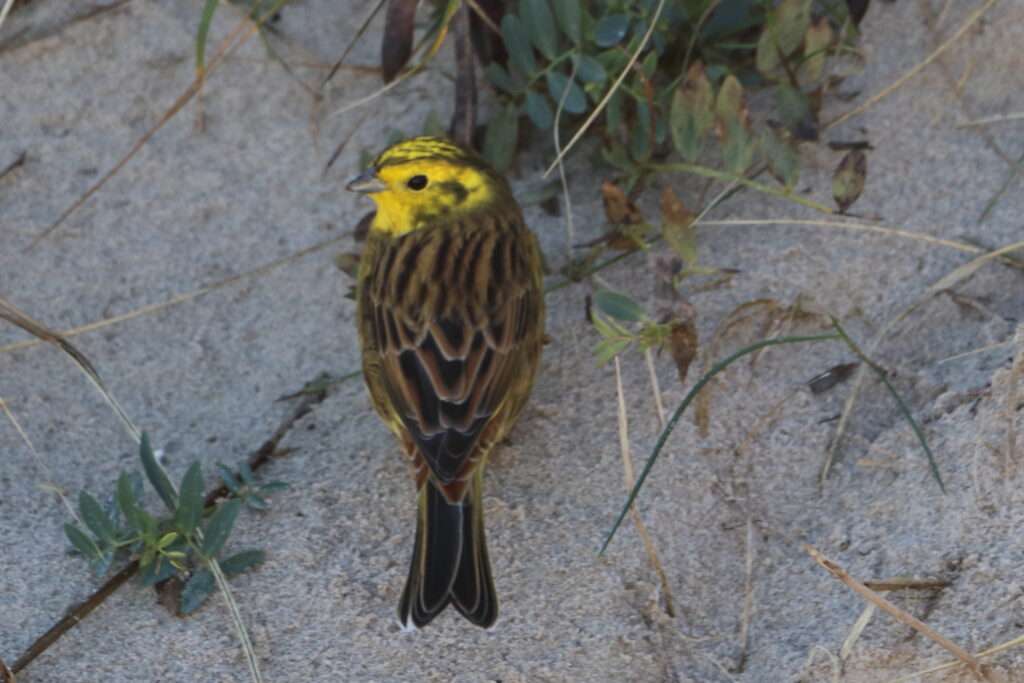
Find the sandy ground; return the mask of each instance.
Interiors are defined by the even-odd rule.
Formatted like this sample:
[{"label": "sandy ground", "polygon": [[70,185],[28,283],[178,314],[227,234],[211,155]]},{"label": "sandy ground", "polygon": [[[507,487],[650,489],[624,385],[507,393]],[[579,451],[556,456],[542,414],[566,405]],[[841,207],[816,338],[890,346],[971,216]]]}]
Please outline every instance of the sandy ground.
[{"label": "sandy ground", "polygon": [[[708,219],[784,219],[780,225],[700,228],[701,263],[740,270],[727,287],[691,294],[704,344],[735,307],[760,298],[830,310],[865,344],[908,305],[925,301],[875,352],[923,425],[948,490],[940,493],[912,432],[881,385],[869,378],[827,483],[818,478],[851,382],[814,396],[806,380],[853,356],[839,344],[779,348],[733,367],[713,386],[709,432],[702,436],[688,416],[680,422],[639,503],[667,576],[678,615],[667,617],[660,583],[630,522],[600,558],[596,552],[624,500],[614,370],[593,361],[596,334],[583,319],[586,284],[550,296],[549,344],[531,405],[488,471],[486,509],[502,618],[491,632],[472,630],[452,612],[417,634],[402,633],[393,617],[412,545],[413,497],[404,464],[357,381],[338,387],[285,437],[292,454],[267,467],[268,476],[292,483],[267,513],[242,515],[231,547],[265,547],[266,565],[232,581],[267,681],[500,681],[871,682],[888,680],[949,660],[947,652],[883,614],[876,614],[840,661],[840,650],[865,603],[811,560],[802,544],[811,543],[862,581],[908,577],[946,579],[944,590],[890,592],[890,599],[972,652],[1020,635],[1024,444],[1008,455],[1009,428],[1024,442],[1024,413],[1010,409],[1012,357],[1024,353],[1024,272],[993,261],[947,292],[926,297],[927,289],[973,255],[930,242],[794,223],[821,215],[747,192],[716,211]],[[74,337],[131,415],[164,450],[174,478],[193,460],[236,462],[260,444],[292,408],[275,400],[323,371],[342,373],[358,367],[352,304],[331,256],[354,248],[348,233],[369,206],[340,189],[364,149],[379,149],[392,127],[416,132],[428,110],[449,116],[448,80],[431,72],[377,100],[332,171],[322,172],[328,154],[365,114],[320,117],[319,143],[312,138],[310,96],[251,40],[211,78],[203,102],[206,132],[195,131],[196,103],[171,120],[109,184],[32,251],[28,243],[119,159],[191,83],[198,2],[63,3],[38,0],[12,15],[0,34],[0,170],[25,151],[26,162],[0,181],[0,294],[56,329],[67,329],[161,303],[335,237],[336,245],[177,305]],[[868,187],[853,211],[902,230],[994,248],[1023,239],[1024,196],[1016,179],[984,223],[977,218],[1024,150],[1020,121],[962,129],[961,120],[1024,110],[1024,5],[1003,0],[944,57],[885,100],[827,134],[827,140],[870,140]],[[68,514],[40,483],[107,494],[121,469],[135,466],[134,446],[80,374],[50,347],[8,348],[28,337],[5,325],[0,328],[0,394],[39,451],[34,457],[8,420],[0,425],[0,657],[9,663],[100,583],[70,551],[61,529]],[[169,614],[148,590],[131,582],[26,669],[17,681],[245,681],[245,664],[219,598],[186,620]],[[979,2],[875,2],[864,22],[866,68],[842,87],[855,98],[826,105],[828,119],[885,88],[951,35]],[[285,52],[308,83],[323,73],[302,64],[331,62],[352,36],[364,6],[308,0],[286,10],[279,24]],[[633,352],[622,361],[632,449],[640,464],[659,432],[644,359]],[[584,153],[569,164],[578,239],[603,231],[599,181]],[[801,188],[826,203],[837,154],[822,148],[808,150]],[[640,255],[602,274],[608,283],[651,303],[653,282]],[[565,221],[531,207],[526,213],[554,266],[565,262]],[[372,77],[342,71],[324,111],[378,87]],[[1024,650],[1014,648],[991,659],[993,681],[1024,681]],[[666,355],[655,361],[666,407],[676,406],[686,392]],[[763,315],[736,327],[721,343],[719,354],[765,335]],[[535,185],[547,158],[524,158],[513,178],[519,190]],[[225,8],[214,23],[212,46],[228,33],[238,16]],[[700,186],[687,176],[663,179],[692,202]],[[357,47],[351,63],[376,62],[376,39]],[[957,354],[999,342],[994,350],[942,362]],[[788,329],[809,334],[822,326],[806,320]],[[969,680],[957,671],[921,681]],[[928,20],[948,7],[937,31]]]}]

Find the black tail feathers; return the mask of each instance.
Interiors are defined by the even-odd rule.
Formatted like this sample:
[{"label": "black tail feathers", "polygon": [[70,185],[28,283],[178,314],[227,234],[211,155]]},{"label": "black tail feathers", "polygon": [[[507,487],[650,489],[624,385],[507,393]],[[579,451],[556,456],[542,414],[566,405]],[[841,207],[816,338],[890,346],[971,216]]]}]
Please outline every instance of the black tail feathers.
[{"label": "black tail feathers", "polygon": [[441,492],[429,481],[421,488],[414,550],[408,577],[399,606],[398,615],[403,625],[425,626],[452,602],[460,613],[472,623],[485,628],[492,626],[497,617],[498,607],[486,545],[480,489],[480,479],[476,476],[462,502],[450,504]]}]

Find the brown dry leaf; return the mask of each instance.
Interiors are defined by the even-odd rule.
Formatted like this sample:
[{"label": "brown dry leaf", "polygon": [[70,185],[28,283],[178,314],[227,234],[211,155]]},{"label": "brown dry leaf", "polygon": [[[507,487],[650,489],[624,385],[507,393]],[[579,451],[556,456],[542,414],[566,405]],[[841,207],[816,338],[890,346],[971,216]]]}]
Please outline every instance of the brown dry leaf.
[{"label": "brown dry leaf", "polygon": [[695,217],[671,188],[666,186],[661,194],[662,233],[665,240],[677,255],[690,267],[696,264],[697,260],[696,238],[692,225]]},{"label": "brown dry leaf", "polygon": [[848,208],[859,198],[864,188],[867,170],[866,157],[863,151],[857,149],[847,153],[840,162],[833,176],[832,189],[834,199],[841,213],[845,213]]},{"label": "brown dry leaf", "polygon": [[859,362],[852,362],[843,364],[836,365],[808,381],[808,387],[813,394],[820,394],[825,392],[842,382],[846,381],[860,364]]},{"label": "brown dry leaf", "polygon": [[0,659],[0,683],[15,683],[15,677],[12,671],[8,667],[2,659]]},{"label": "brown dry leaf", "polygon": [[675,287],[674,278],[681,268],[680,259],[674,256],[667,258],[663,256],[653,260],[653,271],[655,278],[654,298],[656,314],[661,325],[668,325],[669,333],[667,341],[671,355],[676,365],[680,382],[684,384],[691,364],[696,357],[699,349],[698,335],[696,325],[697,313],[695,308]]},{"label": "brown dry leaf", "polygon": [[686,303],[685,306],[692,311],[692,315],[684,320],[672,320],[670,327],[669,346],[671,354],[677,368],[680,383],[685,384],[689,368],[696,357],[699,349],[698,333],[695,322],[696,318],[696,312],[690,304]]},{"label": "brown dry leaf", "polygon": [[381,66],[384,83],[391,82],[402,70],[408,62],[412,52],[415,25],[414,21],[418,0],[389,0],[381,46]]},{"label": "brown dry leaf", "polygon": [[602,184],[601,191],[604,208],[608,222],[614,225],[633,225],[643,222],[643,216],[635,205],[618,186],[606,179]]}]

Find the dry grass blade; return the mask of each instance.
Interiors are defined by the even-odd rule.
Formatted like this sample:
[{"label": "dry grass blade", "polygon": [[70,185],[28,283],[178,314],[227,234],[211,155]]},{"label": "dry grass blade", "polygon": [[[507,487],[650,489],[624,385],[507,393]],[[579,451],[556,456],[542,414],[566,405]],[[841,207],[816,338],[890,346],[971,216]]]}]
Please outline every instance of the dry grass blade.
[{"label": "dry grass blade", "polygon": [[987,0],[978,9],[973,12],[954,34],[937,48],[922,61],[913,67],[894,82],[874,95],[860,105],[841,115],[822,127],[822,132],[826,131],[867,110],[896,91],[912,78],[933,62],[963,36],[989,10],[995,5],[998,0]]},{"label": "dry grass blade", "polygon": [[695,224],[712,227],[785,225],[790,226],[813,227],[876,233],[887,236],[924,242],[930,244],[949,248],[966,253],[979,254],[983,253],[987,250],[977,246],[961,242],[934,237],[930,235],[882,225],[852,221],[794,219],[728,219],[722,220],[695,221]]},{"label": "dry grass blade", "polygon": [[959,128],[963,128],[984,126],[996,123],[1024,120],[1024,112],[1011,113],[1011,114],[986,117],[962,122],[956,125]]},{"label": "dry grass blade", "polygon": [[986,681],[990,680],[981,669],[981,665],[975,657],[961,647],[910,614],[900,608],[852,577],[839,565],[826,557],[818,550],[812,546],[804,544],[804,548],[814,560],[834,577],[843,583],[865,600],[939,645],[951,653],[971,670],[978,680]]},{"label": "dry grass blade", "polygon": [[[6,18],[14,4],[14,0],[6,0],[3,6],[0,10],[0,28],[1,30],[6,19]],[[5,665],[3,668],[6,669]],[[12,678],[13,681],[13,675]]]},{"label": "dry grass blade", "polygon": [[448,0],[446,7],[433,42],[429,46],[420,60],[415,64],[406,68],[393,80],[382,87],[366,96],[344,106],[330,114],[331,118],[337,117],[355,109],[359,108],[385,94],[418,73],[423,71],[436,54],[444,41],[457,10],[461,4],[458,0]]},{"label": "dry grass blade", "polygon": [[839,656],[840,660],[844,661],[848,659],[861,635],[873,616],[876,610],[876,605],[873,603],[868,603],[857,619],[843,643],[840,649]]},{"label": "dry grass blade", "polygon": [[319,90],[321,93],[328,83],[332,80],[355,45],[365,32],[376,15],[385,4],[385,0],[379,0],[375,6],[361,25],[353,38],[346,47],[342,54],[332,66],[328,73],[319,86]]},{"label": "dry grass blade", "polygon": [[556,158],[545,171],[542,177],[546,178],[561,161],[565,155],[570,151],[598,117],[627,76],[631,72],[641,53],[649,42],[666,3],[666,0],[660,0],[656,10],[650,21],[650,25],[637,48],[617,78],[608,91],[577,131],[563,150],[557,154]]},{"label": "dry grass blade", "polygon": [[[629,444],[628,427],[628,418],[625,404],[619,357],[615,356],[614,360],[618,406],[618,420],[620,449],[623,461],[624,481],[628,493],[633,488],[635,477]],[[632,516],[636,527],[641,537],[650,562],[659,579],[665,600],[665,611],[669,617],[675,617],[674,601],[667,575],[661,563],[655,546],[634,503],[631,507]]]},{"label": "dry grass blade", "polygon": [[[955,668],[962,665],[961,661],[950,662],[910,674],[891,681],[888,683],[905,683],[918,682],[920,677],[931,673],[935,673]],[[974,655],[977,659],[988,657],[1010,649],[1024,645],[1024,634],[1015,638],[988,649],[979,652]]]},{"label": "dry grass blade", "polygon": [[52,472],[45,462],[21,425],[12,412],[4,399],[0,397],[0,409],[11,423],[34,458],[47,479],[40,487],[45,490],[54,492],[61,501],[72,518],[81,524],[78,514],[61,487],[56,484]]},{"label": "dry grass blade", "polygon": [[158,121],[135,142],[127,154],[118,161],[112,169],[105,174],[62,213],[55,222],[32,239],[28,247],[29,251],[59,228],[68,217],[84,204],[128,163],[157,132],[199,93],[205,80],[223,61],[225,57],[247,41],[287,0],[278,0],[268,11],[257,20],[243,19],[221,42],[215,54],[204,70],[175,101],[165,112]]},{"label": "dry grass blade", "polygon": [[132,437],[137,441],[140,437],[140,433],[117,401],[107,389],[91,361],[63,336],[28,316],[5,299],[0,296],[0,318],[22,329],[40,341],[52,344],[64,352],[85,375],[108,403]]},{"label": "dry grass blade", "polygon": [[754,527],[752,518],[748,516],[746,525],[745,560],[745,574],[744,597],[739,637],[740,649],[739,662],[737,668],[741,672],[745,667],[749,646],[749,631],[754,609],[753,569],[754,565]]},{"label": "dry grass blade", "polygon": [[[247,279],[262,276],[277,268],[327,248],[349,237],[345,235],[321,242],[284,257],[277,259],[255,269],[236,275],[189,292],[177,295],[166,301],[144,306],[124,314],[100,320],[57,333],[61,339],[104,328],[147,315],[191,301],[204,295]],[[39,345],[43,340],[39,338],[0,346],[0,353],[11,352]]]}]

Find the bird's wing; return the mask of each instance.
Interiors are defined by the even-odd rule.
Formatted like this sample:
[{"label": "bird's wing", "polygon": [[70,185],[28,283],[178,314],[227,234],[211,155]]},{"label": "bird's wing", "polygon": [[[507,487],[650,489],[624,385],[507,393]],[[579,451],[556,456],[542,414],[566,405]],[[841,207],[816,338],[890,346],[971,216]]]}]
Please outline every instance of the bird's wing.
[{"label": "bird's wing", "polygon": [[519,222],[496,229],[438,228],[398,239],[390,248],[397,251],[379,258],[381,270],[373,275],[378,287],[368,287],[363,301],[379,354],[378,381],[436,481],[456,498],[477,461],[487,448],[476,448],[485,432],[493,439],[495,422],[504,402],[519,385],[529,386],[539,352],[543,306],[540,278],[531,265],[536,242]]}]

